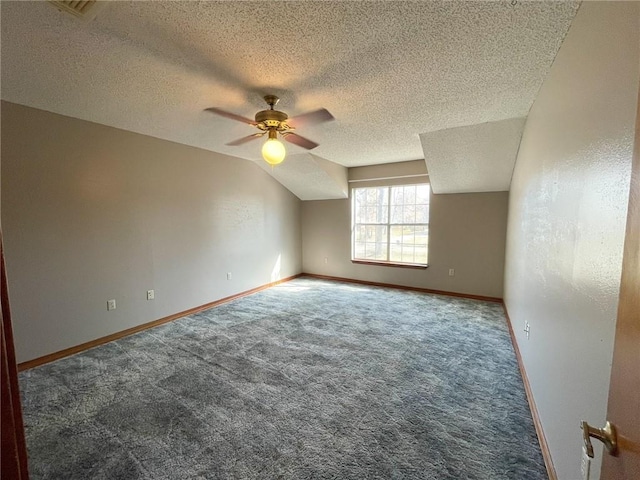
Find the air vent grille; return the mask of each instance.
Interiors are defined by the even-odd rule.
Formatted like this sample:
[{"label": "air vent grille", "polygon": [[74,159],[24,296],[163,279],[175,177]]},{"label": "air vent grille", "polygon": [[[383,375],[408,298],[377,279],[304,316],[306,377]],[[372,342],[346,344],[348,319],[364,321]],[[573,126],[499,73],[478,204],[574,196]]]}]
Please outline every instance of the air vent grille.
[{"label": "air vent grille", "polygon": [[94,8],[96,5],[96,0],[81,0],[75,1],[53,0],[48,1],[60,10],[82,18],[93,18],[95,15]]}]

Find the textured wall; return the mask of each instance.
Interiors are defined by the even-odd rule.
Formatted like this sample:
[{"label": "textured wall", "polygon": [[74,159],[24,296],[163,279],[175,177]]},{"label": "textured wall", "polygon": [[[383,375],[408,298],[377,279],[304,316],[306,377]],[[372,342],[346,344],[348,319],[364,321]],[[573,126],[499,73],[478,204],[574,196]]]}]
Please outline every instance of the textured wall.
[{"label": "textured wall", "polygon": [[[385,266],[355,264],[351,263],[350,200],[306,201],[302,205],[303,272],[341,277],[494,297],[503,297],[503,272],[508,193],[504,192],[471,194],[432,195],[430,213],[429,268],[420,270]],[[447,273],[450,268],[455,268],[455,276],[451,277]]]},{"label": "textured wall", "polygon": [[[18,360],[25,361],[228,296],[301,272],[300,201],[251,162],[8,103],[2,103],[2,222]],[[117,300],[117,310],[106,312],[106,301],[113,298]],[[147,302],[146,290],[154,288],[156,299]],[[232,272],[232,279],[227,281],[226,272]]]},{"label": "textured wall", "polygon": [[[584,2],[528,117],[511,186],[505,278],[505,299],[557,472],[560,480],[572,480],[580,477],[581,418],[599,426],[604,425],[617,308],[636,107],[640,53],[640,5],[632,2]],[[522,328],[526,320],[531,324],[531,337],[527,340]],[[599,471],[602,447],[598,443],[595,470]]]}]

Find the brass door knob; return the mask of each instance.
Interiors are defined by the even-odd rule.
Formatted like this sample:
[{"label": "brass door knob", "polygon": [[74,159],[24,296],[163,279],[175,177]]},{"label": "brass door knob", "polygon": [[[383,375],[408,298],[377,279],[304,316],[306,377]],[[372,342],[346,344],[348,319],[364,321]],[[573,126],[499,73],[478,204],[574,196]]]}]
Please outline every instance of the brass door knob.
[{"label": "brass door knob", "polygon": [[581,421],[581,428],[583,432],[583,438],[584,444],[587,454],[590,458],[594,457],[593,447],[590,438],[593,437],[603,442],[609,454],[616,457],[618,452],[617,439],[617,432],[615,426],[608,421],[606,423],[604,427],[599,429],[590,426],[586,421]]}]

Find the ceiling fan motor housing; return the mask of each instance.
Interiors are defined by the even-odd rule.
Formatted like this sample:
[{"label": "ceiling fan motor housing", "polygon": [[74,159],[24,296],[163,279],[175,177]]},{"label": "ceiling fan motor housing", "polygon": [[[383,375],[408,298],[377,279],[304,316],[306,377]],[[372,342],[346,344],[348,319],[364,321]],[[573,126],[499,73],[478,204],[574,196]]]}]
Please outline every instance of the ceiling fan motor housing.
[{"label": "ceiling fan motor housing", "polygon": [[269,110],[259,111],[255,116],[255,121],[258,128],[265,130],[271,128],[275,128],[279,130],[287,130],[291,128],[285,123],[289,116],[285,113],[277,110]]}]

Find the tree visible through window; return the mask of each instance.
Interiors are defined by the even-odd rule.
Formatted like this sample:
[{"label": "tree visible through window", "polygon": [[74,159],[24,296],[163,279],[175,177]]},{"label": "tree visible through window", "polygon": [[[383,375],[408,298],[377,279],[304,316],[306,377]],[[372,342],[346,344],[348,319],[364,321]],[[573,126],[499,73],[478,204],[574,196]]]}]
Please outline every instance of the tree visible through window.
[{"label": "tree visible through window", "polygon": [[389,186],[358,188],[353,189],[352,217],[353,221],[353,233],[352,256],[353,260],[426,265],[428,256],[429,184],[424,184],[412,185]]}]

